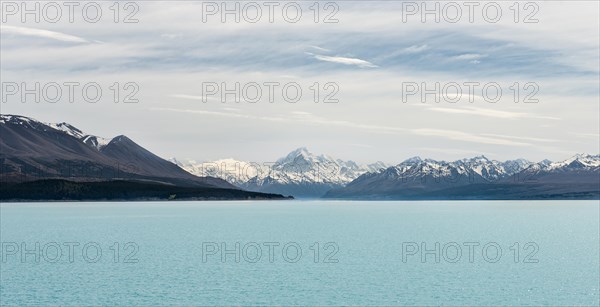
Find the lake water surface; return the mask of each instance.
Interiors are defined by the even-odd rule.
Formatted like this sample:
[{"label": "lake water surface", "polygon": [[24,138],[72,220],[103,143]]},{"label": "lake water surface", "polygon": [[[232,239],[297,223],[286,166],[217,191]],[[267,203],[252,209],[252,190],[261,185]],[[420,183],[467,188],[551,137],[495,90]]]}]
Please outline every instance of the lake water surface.
[{"label": "lake water surface", "polygon": [[600,258],[599,253],[599,201],[475,201],[429,202],[249,201],[242,202],[26,203],[5,203],[0,205],[0,238],[2,242],[2,259],[0,273],[0,301],[3,306],[53,305],[72,306],[129,305],[141,306],[238,305],[599,305]]}]

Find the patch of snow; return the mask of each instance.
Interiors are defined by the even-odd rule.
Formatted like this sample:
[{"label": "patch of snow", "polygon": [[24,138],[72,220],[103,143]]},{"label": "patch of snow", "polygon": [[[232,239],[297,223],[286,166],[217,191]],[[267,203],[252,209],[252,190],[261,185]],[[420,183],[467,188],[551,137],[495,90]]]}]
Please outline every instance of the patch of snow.
[{"label": "patch of snow", "polygon": [[64,122],[62,123],[43,123],[57,130],[65,132],[65,133],[79,139],[87,135],[77,128],[71,125]]},{"label": "patch of snow", "polygon": [[92,135],[85,135],[85,136],[81,138],[81,139],[84,143],[93,147],[97,150],[100,151],[102,148],[110,143],[111,139],[108,139]]}]

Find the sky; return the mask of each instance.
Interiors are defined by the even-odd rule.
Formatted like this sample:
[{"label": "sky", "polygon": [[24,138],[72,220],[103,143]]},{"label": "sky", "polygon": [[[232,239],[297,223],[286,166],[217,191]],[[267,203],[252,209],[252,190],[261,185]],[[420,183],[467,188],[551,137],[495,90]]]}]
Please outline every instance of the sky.
[{"label": "sky", "polygon": [[[235,9],[235,1],[219,8],[220,2],[180,1],[131,1],[130,5],[99,1],[101,15],[95,23],[94,6],[83,11],[84,2],[79,2],[70,16],[68,7],[59,1],[61,16],[55,14],[59,9],[40,3],[40,21],[30,14],[22,21],[21,10],[3,2],[0,44],[1,113],[29,116],[45,122],[68,122],[88,133],[108,138],[123,134],[162,157],[205,161],[226,158],[260,162],[274,161],[297,147],[307,147],[310,151],[364,163],[378,161],[396,164],[412,156],[451,160],[480,155],[499,160],[525,158],[533,161],[565,159],[577,153],[600,153],[600,10],[598,1],[555,1],[523,3],[498,2],[502,15],[494,15],[495,6],[483,13],[484,2],[473,8],[473,15],[463,2],[457,2],[462,14],[447,2],[429,2],[440,5],[439,22],[431,15],[422,16],[421,2],[381,1],[333,1],[327,2],[299,1],[283,9],[285,2],[275,2],[271,17],[266,2],[240,2],[239,14],[222,15],[223,9]],[[40,103],[23,89],[34,89],[37,81],[40,85]],[[236,102],[235,94],[220,94],[235,92],[237,82],[240,102]],[[95,91],[98,87],[103,93],[95,103]],[[75,84],[71,98],[66,84]],[[435,90],[438,83],[440,95],[426,94]]]}]

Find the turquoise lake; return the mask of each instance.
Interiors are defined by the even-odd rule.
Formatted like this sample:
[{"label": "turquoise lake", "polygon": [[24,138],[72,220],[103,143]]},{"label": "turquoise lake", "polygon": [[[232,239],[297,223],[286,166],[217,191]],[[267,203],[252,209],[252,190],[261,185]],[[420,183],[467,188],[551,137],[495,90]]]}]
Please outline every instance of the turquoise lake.
[{"label": "turquoise lake", "polygon": [[6,203],[0,205],[0,238],[2,242],[2,259],[0,273],[0,300],[2,306],[110,306],[271,305],[554,305],[599,305],[600,270],[599,233],[600,206],[598,201],[457,201],[441,202],[248,201],[244,202]]}]

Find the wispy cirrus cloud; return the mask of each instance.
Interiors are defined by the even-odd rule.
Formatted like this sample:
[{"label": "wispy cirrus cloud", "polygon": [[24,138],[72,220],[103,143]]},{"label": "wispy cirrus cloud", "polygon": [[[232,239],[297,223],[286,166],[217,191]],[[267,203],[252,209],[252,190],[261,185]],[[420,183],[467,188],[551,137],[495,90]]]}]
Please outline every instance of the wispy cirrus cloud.
[{"label": "wispy cirrus cloud", "polygon": [[270,116],[255,116],[255,115],[239,113],[239,111],[233,110],[229,108],[223,109],[231,112],[216,111],[212,111],[192,109],[163,108],[161,107],[154,107],[149,110],[155,111],[172,112],[193,114],[224,117],[243,119],[260,120],[275,122],[273,121],[282,121],[286,120],[285,118]]},{"label": "wispy cirrus cloud", "polygon": [[558,140],[553,139],[541,138],[531,137],[515,136],[511,136],[495,134],[483,133],[485,134],[480,134],[483,136],[508,139],[537,142],[547,143],[558,142]]},{"label": "wispy cirrus cloud", "polygon": [[481,135],[459,131],[424,128],[425,129],[416,129],[410,130],[415,134],[424,136],[428,136],[439,137],[449,139],[455,141],[462,141],[467,142],[488,144],[497,145],[520,146],[529,146],[533,144],[522,142],[512,141],[507,138],[509,137],[493,137]]},{"label": "wispy cirrus cloud", "polygon": [[378,66],[368,61],[356,58],[353,58],[334,56],[314,55],[314,58],[318,60],[323,61],[342,64],[346,65],[350,65],[357,66],[363,68],[374,68],[378,67]]},{"label": "wispy cirrus cloud", "polygon": [[[452,148],[430,147],[417,147],[416,150],[427,152],[436,153],[436,154],[443,153],[452,153],[454,154],[463,156],[468,155],[484,155],[489,156],[490,154],[489,152],[485,152],[474,150],[462,149]],[[443,156],[442,159],[444,158]]]},{"label": "wispy cirrus cloud", "polygon": [[467,61],[471,64],[480,64],[482,59],[487,57],[488,55],[487,54],[471,53],[465,53],[467,54],[462,54],[455,56],[451,57],[452,60],[461,61]]},{"label": "wispy cirrus cloud", "polygon": [[397,53],[401,54],[411,54],[420,53],[424,51],[428,50],[431,48],[426,44],[422,44],[424,45],[413,45],[409,47],[402,49]]},{"label": "wispy cirrus cloud", "polygon": [[367,124],[344,120],[336,120],[315,115],[309,112],[297,111],[290,112],[288,115],[264,116],[245,113],[244,114],[228,112],[191,109],[165,108],[154,107],[149,110],[156,111],[161,111],[206,115],[211,115],[224,117],[241,118],[253,120],[275,121],[288,123],[292,122],[296,122],[300,124],[304,124],[322,126],[333,126],[357,129],[384,134],[389,134],[404,133],[408,130],[402,127]]},{"label": "wispy cirrus cloud", "polygon": [[81,43],[87,43],[91,42],[81,37],[80,37],[59,32],[40,29],[25,27],[4,25],[0,28],[0,32],[7,34],[12,34],[45,38],[66,42]]},{"label": "wispy cirrus cloud", "polygon": [[573,133],[573,135],[576,135],[578,137],[585,138],[600,139],[600,134],[588,133]]},{"label": "wispy cirrus cloud", "polygon": [[460,114],[480,116],[508,119],[532,118],[537,119],[560,120],[560,118],[549,116],[545,116],[533,114],[518,112],[513,112],[497,110],[492,109],[476,108],[431,108],[432,111],[448,113],[455,114]]},{"label": "wispy cirrus cloud", "polygon": [[459,60],[479,60],[488,56],[484,54],[472,53],[465,53],[467,54],[456,55],[458,56],[453,56],[452,59]]},{"label": "wispy cirrus cloud", "polygon": [[200,96],[195,95],[179,94],[172,94],[174,95],[170,95],[170,97],[183,99],[192,100],[197,100],[201,101],[214,100],[215,98],[216,97]]},{"label": "wispy cirrus cloud", "polygon": [[311,45],[310,47],[317,50],[324,52],[330,52],[331,50],[314,45]]},{"label": "wispy cirrus cloud", "polygon": [[523,141],[544,142],[549,142],[554,140],[519,137],[495,134],[477,134],[460,131],[435,129],[431,128],[424,128],[408,129],[403,127],[367,124],[363,123],[343,120],[335,120],[318,116],[309,112],[299,111],[293,111],[289,115],[269,116],[259,116],[255,115],[216,111],[195,110],[189,109],[159,108],[152,108],[152,110],[159,111],[179,112],[203,115],[209,115],[236,118],[254,120],[258,120],[284,122],[296,122],[302,124],[325,126],[334,126],[362,130],[373,133],[384,134],[394,134],[403,135],[412,134],[422,136],[440,137],[456,141],[460,141],[485,144],[515,146],[530,146],[533,144]]}]

